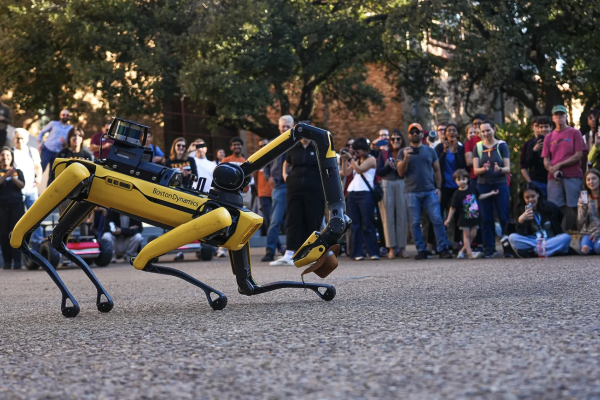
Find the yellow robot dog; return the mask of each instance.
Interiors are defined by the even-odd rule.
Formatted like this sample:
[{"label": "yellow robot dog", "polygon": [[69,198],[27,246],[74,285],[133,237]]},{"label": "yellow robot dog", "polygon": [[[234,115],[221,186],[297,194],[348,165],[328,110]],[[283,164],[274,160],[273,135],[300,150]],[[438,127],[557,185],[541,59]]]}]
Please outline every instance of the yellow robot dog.
[{"label": "yellow robot dog", "polygon": [[75,317],[79,312],[79,306],[51,264],[28,246],[30,236],[45,218],[65,199],[71,200],[49,238],[50,244],[84,271],[97,289],[97,309],[102,312],[110,312],[114,303],[85,261],[67,249],[66,245],[69,235],[93,210],[96,205],[116,210],[121,213],[170,231],[147,244],[131,262],[136,269],[178,277],[202,289],[211,307],[216,310],[224,309],[228,301],[225,295],[181,271],[152,264],[155,258],[195,240],[228,249],[232,270],[241,293],[249,296],[284,288],[309,288],[326,301],[332,300],[336,293],[333,285],[297,282],[276,282],[261,286],[255,282],[251,270],[249,240],[262,223],[262,218],[243,207],[241,192],[249,183],[253,172],[259,170],[295,145],[303,137],[315,142],[321,176],[329,212],[329,222],[322,232],[314,232],[292,258],[297,267],[309,267],[303,273],[313,272],[324,279],[337,267],[338,243],[352,221],[345,215],[345,205],[331,133],[306,124],[299,124],[283,134],[253,155],[242,165],[222,163],[214,170],[213,187],[208,194],[201,192],[206,180],[200,179],[198,190],[182,186],[182,176],[180,171],[151,163],[151,150],[144,147],[149,127],[115,117],[107,134],[116,141],[105,159],[100,159],[93,163],[88,161],[57,159],[53,166],[54,181],[15,226],[11,236],[11,246],[20,250],[45,269],[62,293],[61,312],[66,317]]}]

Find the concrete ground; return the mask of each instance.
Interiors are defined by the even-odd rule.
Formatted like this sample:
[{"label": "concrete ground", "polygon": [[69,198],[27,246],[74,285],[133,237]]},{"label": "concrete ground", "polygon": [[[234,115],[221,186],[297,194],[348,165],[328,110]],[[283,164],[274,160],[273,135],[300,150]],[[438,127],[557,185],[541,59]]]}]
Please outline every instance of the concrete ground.
[{"label": "concrete ground", "polygon": [[[200,290],[175,278],[141,272],[121,263],[94,269],[116,303],[113,312],[104,315],[95,310],[95,289],[78,268],[59,271],[82,307],[80,315],[72,320],[60,315],[60,293],[44,271],[0,271],[0,399],[147,399],[212,398],[327,399],[366,398],[424,399],[461,398],[512,399],[600,399],[600,257],[564,257],[550,259],[508,260],[390,260],[354,262],[343,257],[339,268],[325,281],[337,287],[337,298],[324,303],[314,293],[288,289],[251,297],[239,295],[227,259],[172,264],[228,294],[229,304],[223,311],[212,311]],[[259,262],[260,250],[253,257],[255,278],[260,282],[300,278],[300,271],[291,267],[271,267]],[[308,280],[321,281],[312,274]]]}]

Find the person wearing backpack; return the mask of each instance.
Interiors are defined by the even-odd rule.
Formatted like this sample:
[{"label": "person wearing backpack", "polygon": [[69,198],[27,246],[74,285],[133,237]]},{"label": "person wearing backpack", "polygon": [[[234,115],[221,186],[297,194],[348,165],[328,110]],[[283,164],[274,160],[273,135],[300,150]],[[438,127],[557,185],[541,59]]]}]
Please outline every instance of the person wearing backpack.
[{"label": "person wearing backpack", "polygon": [[482,141],[477,143],[473,156],[473,170],[477,178],[477,188],[480,193],[487,193],[498,190],[498,195],[480,200],[480,207],[482,215],[482,223],[484,251],[484,258],[492,258],[495,254],[495,236],[494,211],[496,211],[503,233],[509,221],[509,214],[510,192],[507,177],[510,173],[510,154],[508,146],[505,142],[495,138],[496,127],[492,121],[486,120],[480,125]]}]

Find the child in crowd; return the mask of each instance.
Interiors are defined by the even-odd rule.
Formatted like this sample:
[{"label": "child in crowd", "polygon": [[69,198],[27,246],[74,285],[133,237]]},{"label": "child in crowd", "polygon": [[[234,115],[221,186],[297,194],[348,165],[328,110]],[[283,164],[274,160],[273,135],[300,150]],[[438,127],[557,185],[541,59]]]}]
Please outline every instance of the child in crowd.
[{"label": "child in crowd", "polygon": [[452,200],[451,207],[444,225],[449,226],[456,211],[459,210],[457,227],[458,225],[463,232],[463,246],[459,253],[457,258],[481,258],[483,253],[471,251],[471,243],[477,234],[478,227],[481,222],[479,207],[477,200],[487,198],[498,194],[498,189],[485,194],[479,194],[475,185],[469,185],[469,173],[464,169],[459,169],[452,175],[459,189],[454,193]]},{"label": "child in crowd", "polygon": [[577,224],[580,230],[581,237],[580,250],[581,254],[600,254],[600,221],[598,209],[600,205],[598,199],[600,192],[600,171],[591,167],[586,173],[584,179],[585,187],[581,194],[578,204],[578,209]]}]

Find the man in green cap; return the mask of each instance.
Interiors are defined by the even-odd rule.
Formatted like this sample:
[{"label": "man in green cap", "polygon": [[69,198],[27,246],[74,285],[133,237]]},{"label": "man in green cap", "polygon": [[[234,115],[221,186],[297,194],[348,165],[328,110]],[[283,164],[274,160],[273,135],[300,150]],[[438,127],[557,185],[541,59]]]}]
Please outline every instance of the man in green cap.
[{"label": "man in green cap", "polygon": [[555,129],[545,137],[542,152],[545,167],[548,171],[547,199],[562,208],[564,214],[563,223],[563,230],[576,229],[575,223],[576,210],[583,179],[583,173],[580,162],[587,149],[580,131],[567,124],[568,113],[566,107],[562,105],[557,105],[552,108],[552,119],[555,124]]}]

